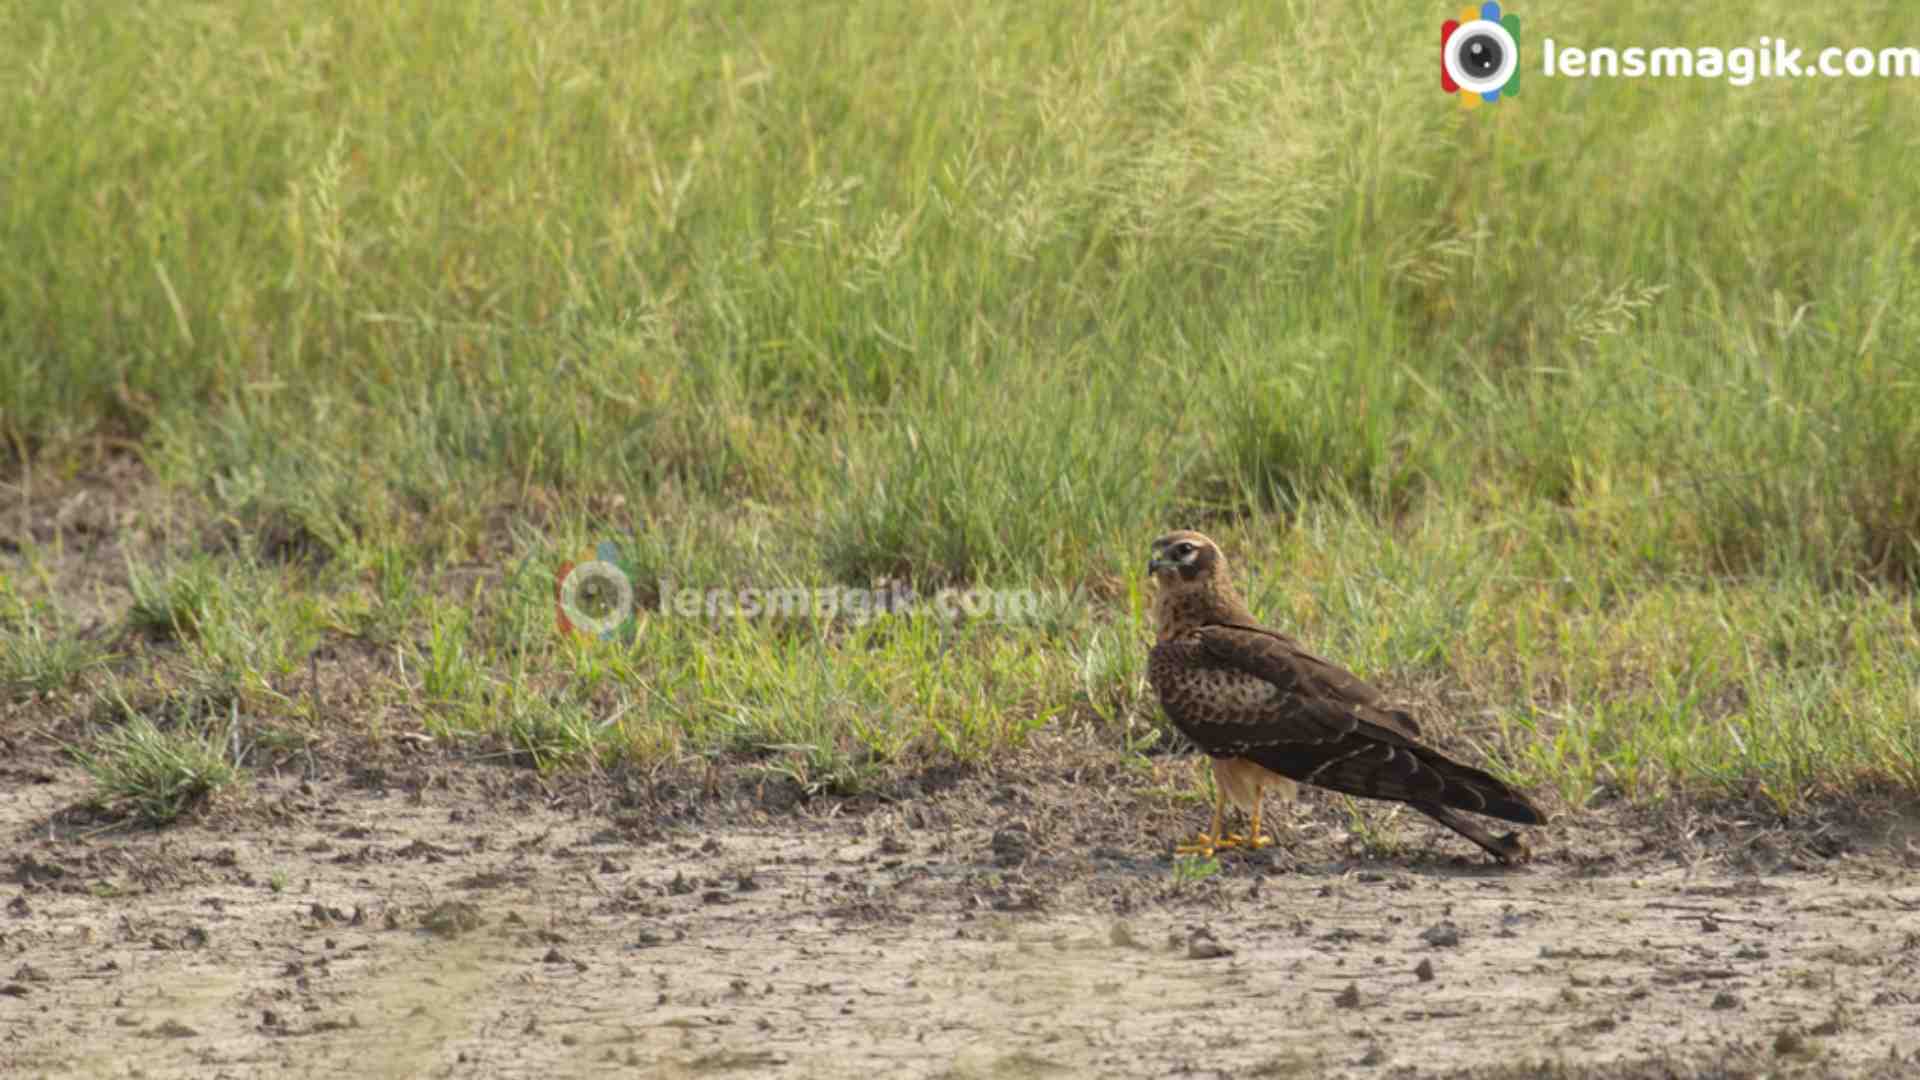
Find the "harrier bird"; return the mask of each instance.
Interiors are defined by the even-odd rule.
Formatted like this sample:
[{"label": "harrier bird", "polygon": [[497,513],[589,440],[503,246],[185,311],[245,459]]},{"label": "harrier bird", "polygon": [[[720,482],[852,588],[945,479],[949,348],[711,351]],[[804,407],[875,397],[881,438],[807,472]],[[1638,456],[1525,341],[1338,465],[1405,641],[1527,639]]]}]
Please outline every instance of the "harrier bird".
[{"label": "harrier bird", "polygon": [[[1389,706],[1379,691],[1352,674],[1310,653],[1294,637],[1260,626],[1234,589],[1218,545],[1200,533],[1180,530],[1155,540],[1147,570],[1158,586],[1154,605],[1157,639],[1150,653],[1149,678],[1168,716],[1183,733],[1212,758],[1217,792],[1211,830],[1176,851],[1209,855],[1217,848],[1271,844],[1260,832],[1261,796],[1269,785],[1292,797],[1298,781],[1353,795],[1404,802],[1482,847],[1504,864],[1524,861],[1530,852],[1515,832],[1496,838],[1457,809],[1523,824],[1541,824],[1544,816],[1525,796],[1485,772],[1456,762],[1417,741],[1420,730],[1409,714]],[[1221,836],[1222,814],[1227,797],[1252,817],[1248,837]]]}]

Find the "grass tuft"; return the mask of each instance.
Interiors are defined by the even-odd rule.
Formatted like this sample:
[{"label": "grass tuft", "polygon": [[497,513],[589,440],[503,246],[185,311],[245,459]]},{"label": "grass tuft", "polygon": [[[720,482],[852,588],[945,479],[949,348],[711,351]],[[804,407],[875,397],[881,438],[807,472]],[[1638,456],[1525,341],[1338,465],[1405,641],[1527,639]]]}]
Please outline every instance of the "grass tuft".
[{"label": "grass tuft", "polygon": [[239,772],[226,756],[223,738],[211,730],[162,729],[146,716],[137,715],[95,739],[91,749],[77,752],[81,765],[94,781],[96,797],[101,803],[122,810],[147,825],[162,826],[174,821],[238,779]]},{"label": "grass tuft", "polygon": [[[30,605],[9,604],[0,610],[0,689],[10,694],[48,693],[74,687],[87,673],[104,668],[112,658],[110,650],[99,641],[78,635],[57,626],[52,613],[32,610]],[[0,590],[0,602],[9,598]]]},{"label": "grass tuft", "polygon": [[129,566],[128,582],[134,599],[127,615],[129,626],[157,639],[192,639],[210,624],[225,595],[225,584],[218,571],[210,562],[203,560],[190,563],[165,573],[137,566]]}]

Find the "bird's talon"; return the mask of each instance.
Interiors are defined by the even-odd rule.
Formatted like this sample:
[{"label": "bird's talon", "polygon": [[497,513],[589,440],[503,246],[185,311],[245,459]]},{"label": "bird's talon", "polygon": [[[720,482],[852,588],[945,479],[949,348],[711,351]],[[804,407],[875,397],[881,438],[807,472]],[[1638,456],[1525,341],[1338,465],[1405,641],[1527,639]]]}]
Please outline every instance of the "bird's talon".
[{"label": "bird's talon", "polygon": [[1174,852],[1178,855],[1197,855],[1210,858],[1219,850],[1238,847],[1240,842],[1237,837],[1224,837],[1217,840],[1207,834],[1198,834],[1191,842],[1175,846]]}]

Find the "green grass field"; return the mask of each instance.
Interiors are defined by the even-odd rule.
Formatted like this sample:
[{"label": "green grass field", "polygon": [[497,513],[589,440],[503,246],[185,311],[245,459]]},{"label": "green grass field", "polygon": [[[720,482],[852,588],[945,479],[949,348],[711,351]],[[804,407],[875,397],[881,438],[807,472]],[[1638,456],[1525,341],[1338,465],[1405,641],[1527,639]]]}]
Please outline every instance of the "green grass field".
[{"label": "green grass field", "polygon": [[[612,3],[235,5],[3,1],[0,143],[12,148],[0,213],[0,690],[10,724],[68,741],[106,785],[185,759],[202,772],[330,741],[415,734],[556,769],[710,759],[844,793],[892,769],[1004,760],[1049,726],[1094,725],[1121,756],[1153,746],[1161,719],[1144,682],[1146,543],[1172,526],[1202,527],[1224,543],[1262,616],[1414,701],[1514,777],[1577,809],[1595,798],[1758,797],[1786,809],[1864,785],[1920,788],[1920,291],[1920,81],[1527,81],[1519,99],[1466,113],[1438,89],[1436,43],[1449,3],[1099,2]],[[644,604],[661,588],[950,586],[1028,590],[1046,600],[1028,619],[711,619],[647,612],[631,642],[578,640],[555,629],[554,572],[604,539],[619,545]],[[1522,6],[1532,44],[1740,44],[1766,33],[1809,45],[1920,45],[1920,7],[1864,1],[1681,7],[1634,1]],[[109,565],[59,525],[71,492],[129,455],[140,464]],[[314,698],[315,650],[360,659],[349,698]]]}]

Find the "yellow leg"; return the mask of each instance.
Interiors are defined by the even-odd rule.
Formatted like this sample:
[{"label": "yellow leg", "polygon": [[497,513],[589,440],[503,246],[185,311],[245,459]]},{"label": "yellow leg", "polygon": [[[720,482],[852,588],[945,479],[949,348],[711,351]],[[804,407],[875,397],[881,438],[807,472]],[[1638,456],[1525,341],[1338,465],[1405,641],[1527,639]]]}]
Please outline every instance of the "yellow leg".
[{"label": "yellow leg", "polygon": [[1199,855],[1210,858],[1217,849],[1237,847],[1240,841],[1236,838],[1221,838],[1221,831],[1226,793],[1223,786],[1216,784],[1216,797],[1211,827],[1208,832],[1200,834],[1189,843],[1176,846],[1175,853],[1182,855]]},{"label": "yellow leg", "polygon": [[1271,838],[1262,834],[1261,827],[1261,818],[1263,787],[1256,783],[1247,847],[1258,850],[1274,843]]},{"label": "yellow leg", "polygon": [[1272,845],[1273,839],[1261,833],[1261,810],[1264,785],[1256,781],[1254,787],[1249,834],[1244,837],[1239,834],[1228,834],[1219,846],[1226,847],[1244,846],[1256,850]]}]

